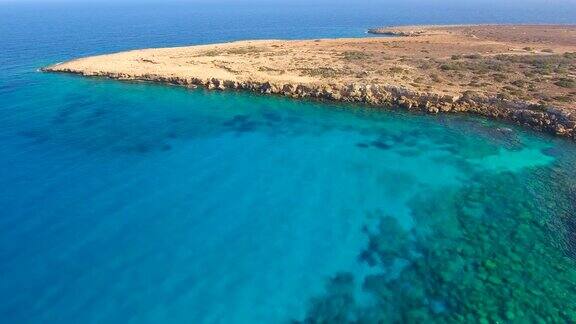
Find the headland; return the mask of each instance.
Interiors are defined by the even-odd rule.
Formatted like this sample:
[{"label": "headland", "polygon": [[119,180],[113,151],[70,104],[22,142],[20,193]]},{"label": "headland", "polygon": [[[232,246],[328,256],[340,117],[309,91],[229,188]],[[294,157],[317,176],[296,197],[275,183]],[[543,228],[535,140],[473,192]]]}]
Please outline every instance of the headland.
[{"label": "headland", "polygon": [[411,26],[371,29],[368,33],[397,36],[341,39],[240,41],[230,43],[184,47],[144,49],[78,59],[42,68],[43,71],[73,73],[88,76],[99,76],[123,80],[151,81],[193,87],[201,86],[213,90],[245,90],[301,98],[313,98],[343,102],[356,102],[380,107],[401,108],[432,113],[468,112],[495,119],[504,120],[560,136],[576,139],[576,25],[465,25],[459,26]]}]

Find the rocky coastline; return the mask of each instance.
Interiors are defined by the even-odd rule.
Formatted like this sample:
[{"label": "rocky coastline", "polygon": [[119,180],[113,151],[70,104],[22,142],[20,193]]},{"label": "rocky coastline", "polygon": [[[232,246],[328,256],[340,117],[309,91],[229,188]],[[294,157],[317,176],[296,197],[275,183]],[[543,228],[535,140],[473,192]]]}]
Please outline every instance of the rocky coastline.
[{"label": "rocky coastline", "polygon": [[349,84],[345,85],[331,84],[314,85],[247,81],[242,82],[213,78],[202,79],[194,78],[168,77],[154,74],[132,75],[122,73],[102,72],[90,73],[69,69],[64,69],[53,66],[40,69],[44,72],[51,72],[77,74],[90,77],[100,77],[128,81],[142,81],[181,86],[191,88],[201,87],[210,90],[234,90],[249,91],[264,94],[278,95],[298,99],[315,99],[346,103],[358,103],[376,107],[392,109],[397,108],[431,114],[446,113],[469,113],[512,123],[550,134],[576,140],[576,117],[569,114],[562,110],[526,102],[509,100],[495,96],[490,97],[472,93],[465,93],[460,96],[440,95],[432,93],[418,92],[396,86],[384,85]]},{"label": "rocky coastline", "polygon": [[379,35],[389,36],[406,37],[411,37],[415,36],[424,35],[426,31],[420,30],[415,29],[417,30],[410,29],[402,30],[390,28],[372,28],[368,30],[369,35],[370,34]]},{"label": "rocky coastline", "polygon": [[41,71],[69,73],[123,80],[148,81],[190,87],[203,87],[210,90],[242,90],[298,98],[307,98],[349,103],[359,103],[373,106],[431,113],[471,113],[493,119],[506,121],[558,136],[576,140],[576,26],[562,25],[463,25],[459,26],[405,26],[372,29],[368,32],[404,37],[386,37],[302,40],[259,40],[169,48],[152,48],[81,58],[45,67]]}]

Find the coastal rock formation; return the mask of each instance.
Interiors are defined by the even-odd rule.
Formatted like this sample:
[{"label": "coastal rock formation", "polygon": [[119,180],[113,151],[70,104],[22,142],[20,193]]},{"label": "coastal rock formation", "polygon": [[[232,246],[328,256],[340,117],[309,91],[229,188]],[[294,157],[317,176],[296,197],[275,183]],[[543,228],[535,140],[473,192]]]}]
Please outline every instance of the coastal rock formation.
[{"label": "coastal rock formation", "polygon": [[[358,84],[339,85],[331,84],[313,86],[301,84],[276,84],[268,82],[261,83],[248,81],[242,82],[212,78],[204,80],[196,78],[185,79],[177,77],[166,77],[159,75],[147,74],[139,76],[132,76],[124,74],[102,72],[98,73],[80,73],[86,76],[96,76],[122,80],[146,81],[185,86],[192,88],[203,87],[209,90],[244,90],[266,94],[273,94],[291,97],[297,99],[309,98],[352,103],[361,103],[370,105],[424,112],[429,114],[456,112],[465,112],[477,114],[494,119],[511,121],[521,125],[553,134],[576,139],[576,119],[570,114],[552,107],[541,106],[519,101],[511,101],[495,97],[475,96],[466,94],[460,97],[446,95],[442,96],[432,93],[421,93],[408,90],[400,87]],[[79,73],[73,70],[59,70],[57,72]],[[49,68],[43,70],[52,72],[57,71]]]},{"label": "coastal rock formation", "polygon": [[411,29],[403,28],[405,29],[387,28],[373,28],[368,30],[368,33],[372,34],[392,36],[409,37],[425,35],[426,31],[425,31],[421,29],[414,28],[416,29]]},{"label": "coastal rock formation", "polygon": [[[380,107],[399,108],[433,114],[442,113],[468,112],[500,120],[504,120],[556,135],[576,139],[576,117],[572,114],[576,92],[576,36],[576,27],[563,26],[568,36],[550,38],[551,31],[558,32],[558,26],[529,27],[535,35],[546,34],[549,38],[532,40],[530,50],[526,50],[526,41],[515,42],[501,40],[516,32],[524,37],[526,30],[500,26],[464,27],[418,27],[418,37],[350,39],[306,41],[251,41],[193,47],[141,50],[81,59],[46,67],[42,71],[71,73],[125,80],[151,81],[194,88],[201,87],[211,90],[243,90],[292,97],[365,104]],[[415,29],[399,29],[412,37]],[[481,40],[487,35],[492,35],[490,40]],[[446,48],[447,42],[454,46]],[[547,47],[538,50],[536,46]]]}]

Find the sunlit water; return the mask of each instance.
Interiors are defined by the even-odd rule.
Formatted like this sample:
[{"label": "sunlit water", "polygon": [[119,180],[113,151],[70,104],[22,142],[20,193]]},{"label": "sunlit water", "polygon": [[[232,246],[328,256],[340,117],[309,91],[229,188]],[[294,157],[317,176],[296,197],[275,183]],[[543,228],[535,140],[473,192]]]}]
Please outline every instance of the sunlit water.
[{"label": "sunlit water", "polygon": [[[345,9],[318,20],[303,15],[303,27],[288,29],[291,12],[268,11],[273,17],[245,29],[215,30],[209,17],[236,18],[235,11],[220,12],[209,6],[206,11],[178,10],[162,14],[172,17],[172,24],[155,17],[147,6],[121,21],[113,19],[100,7],[89,21],[86,9],[62,18],[54,8],[44,12],[12,7],[2,13],[0,40],[7,50],[0,52],[0,187],[0,315],[5,323],[202,323],[270,323],[332,315],[333,307],[313,308],[320,296],[331,296],[325,285],[339,272],[354,277],[352,293],[359,307],[372,307],[376,301],[369,286],[376,275],[396,276],[421,256],[393,241],[393,266],[386,267],[381,245],[370,243],[380,223],[387,224],[380,238],[399,237],[412,232],[410,240],[437,252],[449,245],[456,248],[462,241],[446,234],[450,243],[436,242],[438,226],[465,232],[450,215],[478,217],[481,229],[503,216],[526,212],[553,225],[542,245],[553,244],[569,261],[574,252],[570,234],[565,234],[572,224],[562,216],[573,215],[575,144],[473,116],[422,116],[391,110],[381,111],[355,106],[291,100],[240,93],[225,93],[38,73],[37,67],[76,56],[143,46],[160,46],[261,37],[295,38],[337,36],[361,37],[368,24],[395,23],[398,17],[371,15],[366,24],[358,16],[332,28],[329,24],[347,15]],[[427,307],[440,315],[452,310],[448,298],[427,296]],[[246,23],[254,18],[247,9],[234,24]],[[522,244],[510,235],[502,238],[507,245]],[[405,23],[429,22],[418,15]],[[480,15],[469,18],[473,22],[491,18]],[[460,206],[463,196],[475,206]],[[550,279],[547,272],[536,274],[537,279]],[[403,278],[410,286],[424,281]],[[438,9],[436,19],[450,19]],[[268,23],[277,29],[261,30]],[[432,206],[446,208],[440,214]],[[423,269],[438,270],[428,263]],[[149,34],[138,34],[140,27]]]}]

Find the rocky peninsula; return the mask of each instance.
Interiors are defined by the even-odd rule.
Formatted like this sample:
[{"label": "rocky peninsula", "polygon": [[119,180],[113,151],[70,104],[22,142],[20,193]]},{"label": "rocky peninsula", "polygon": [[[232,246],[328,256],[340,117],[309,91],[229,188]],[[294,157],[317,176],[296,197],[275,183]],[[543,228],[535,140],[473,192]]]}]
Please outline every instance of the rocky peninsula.
[{"label": "rocky peninsula", "polygon": [[344,102],[356,102],[380,107],[401,108],[432,113],[468,112],[496,119],[504,120],[553,134],[576,140],[576,26],[560,25],[479,25],[475,26],[413,26],[371,29],[369,33],[397,36],[343,39],[242,41],[222,44],[137,50],[78,59],[46,67],[42,71],[73,73],[88,76],[100,76],[123,80],[149,81],[219,90],[235,89],[300,98],[313,98]]}]

